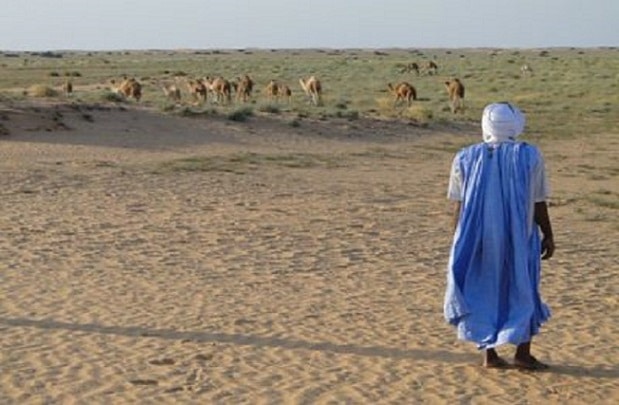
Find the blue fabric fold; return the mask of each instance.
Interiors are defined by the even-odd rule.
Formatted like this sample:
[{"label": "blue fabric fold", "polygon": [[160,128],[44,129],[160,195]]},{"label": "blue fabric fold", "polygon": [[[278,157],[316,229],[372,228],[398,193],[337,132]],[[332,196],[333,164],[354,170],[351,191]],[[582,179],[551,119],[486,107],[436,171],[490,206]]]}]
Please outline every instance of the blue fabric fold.
[{"label": "blue fabric fold", "polygon": [[459,338],[476,343],[480,349],[491,348],[507,343],[516,344],[528,342],[550,316],[550,311],[542,301],[539,293],[541,244],[538,228],[533,223],[532,174],[541,157],[537,148],[522,142],[506,142],[497,144],[480,143],[463,149],[456,156],[462,180],[462,201],[459,221],[455,232],[448,265],[444,312],[445,319],[457,328]]}]

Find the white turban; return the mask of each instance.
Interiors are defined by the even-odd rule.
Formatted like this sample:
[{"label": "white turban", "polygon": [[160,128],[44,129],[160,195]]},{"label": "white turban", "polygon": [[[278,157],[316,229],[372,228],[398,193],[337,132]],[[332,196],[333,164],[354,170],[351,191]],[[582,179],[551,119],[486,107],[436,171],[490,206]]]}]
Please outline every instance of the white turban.
[{"label": "white turban", "polygon": [[514,140],[523,132],[525,124],[525,117],[519,109],[508,103],[502,102],[490,104],[485,107],[482,117],[482,130],[484,142],[489,143],[495,143]]}]

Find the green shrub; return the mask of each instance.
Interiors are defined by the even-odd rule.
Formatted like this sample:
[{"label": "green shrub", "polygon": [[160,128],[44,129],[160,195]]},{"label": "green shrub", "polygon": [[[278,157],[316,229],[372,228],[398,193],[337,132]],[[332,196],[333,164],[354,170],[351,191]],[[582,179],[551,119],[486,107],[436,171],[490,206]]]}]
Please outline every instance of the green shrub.
[{"label": "green shrub", "polygon": [[109,91],[107,91],[102,94],[101,98],[103,101],[112,102],[124,102],[125,98],[120,94],[115,92]]},{"label": "green shrub", "polygon": [[249,117],[254,115],[253,110],[251,107],[243,107],[233,111],[227,115],[227,118],[232,121],[242,122],[247,120]]},{"label": "green shrub", "polygon": [[279,114],[281,111],[280,107],[274,104],[264,104],[259,106],[258,111],[273,114]]}]

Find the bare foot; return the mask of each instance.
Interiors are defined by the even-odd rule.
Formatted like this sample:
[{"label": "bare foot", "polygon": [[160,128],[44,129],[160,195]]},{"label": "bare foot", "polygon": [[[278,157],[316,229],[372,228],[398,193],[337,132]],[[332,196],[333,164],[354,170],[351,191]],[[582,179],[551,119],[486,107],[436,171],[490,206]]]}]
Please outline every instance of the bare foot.
[{"label": "bare foot", "polygon": [[482,366],[486,368],[508,368],[511,366],[510,365],[507,361],[500,357],[496,356],[497,357],[488,358],[484,358],[483,363],[482,361]]},{"label": "bare foot", "polygon": [[523,370],[536,371],[540,371],[548,369],[549,365],[541,362],[531,355],[526,356],[528,357],[514,357],[514,366],[518,368]]},{"label": "bare foot", "polygon": [[487,349],[484,353],[482,364],[483,367],[488,368],[506,368],[511,367],[509,363],[499,356],[495,349]]}]

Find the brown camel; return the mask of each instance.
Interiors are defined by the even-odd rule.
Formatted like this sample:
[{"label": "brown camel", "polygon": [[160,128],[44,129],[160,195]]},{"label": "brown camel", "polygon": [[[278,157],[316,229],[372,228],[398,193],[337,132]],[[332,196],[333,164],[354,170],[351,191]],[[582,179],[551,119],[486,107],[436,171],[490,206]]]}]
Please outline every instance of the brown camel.
[{"label": "brown camel", "polygon": [[412,62],[408,64],[404,66],[404,67],[401,71],[401,73],[406,73],[415,72],[418,77],[420,73],[419,66],[417,63],[413,62]]},{"label": "brown camel", "polygon": [[308,97],[310,103],[317,106],[322,104],[321,95],[322,97],[322,87],[321,83],[314,75],[304,80],[305,79],[300,78],[299,82],[303,90]]},{"label": "brown camel", "polygon": [[276,102],[279,98],[279,91],[280,87],[277,81],[276,81],[272,79],[265,88],[265,92],[270,101],[275,100]]},{"label": "brown camel", "polygon": [[221,76],[220,76],[213,79],[209,77],[203,78],[203,83],[215,94],[216,102],[223,104],[231,104],[231,95],[232,87],[230,82]]},{"label": "brown camel", "polygon": [[390,83],[388,83],[388,87],[394,96],[394,106],[396,106],[399,101],[406,101],[408,106],[410,106],[412,101],[417,99],[416,89],[408,82],[399,82],[395,87]]},{"label": "brown camel", "polygon": [[[123,80],[118,87],[114,87],[114,91],[122,96],[127,99],[133,97],[138,103],[142,95],[142,85],[134,78],[127,78],[125,76]],[[116,81],[111,80],[111,84],[114,86]]]},{"label": "brown camel", "polygon": [[424,65],[424,69],[428,74],[429,75],[436,75],[438,72],[438,68],[437,64],[433,61],[427,61]]},{"label": "brown camel", "polygon": [[194,101],[194,104],[201,104],[207,101],[207,95],[208,91],[207,86],[202,80],[198,79],[194,80],[190,79],[187,82],[187,88],[189,93],[192,97]]},{"label": "brown camel", "polygon": [[237,78],[237,87],[236,92],[237,96],[237,100],[240,99],[244,102],[247,102],[251,96],[254,84],[253,80],[246,73],[244,76]]},{"label": "brown camel", "polygon": [[180,88],[174,84],[173,84],[166,83],[161,85],[161,87],[166,97],[171,100],[177,103],[181,103],[181,93]]},{"label": "brown camel", "polygon": [[265,90],[267,97],[271,100],[279,101],[281,97],[285,97],[288,104],[289,104],[291,100],[292,92],[290,88],[286,84],[280,83],[275,80],[270,80],[269,84],[266,86]]},{"label": "brown camel", "polygon": [[67,78],[64,82],[62,87],[63,91],[66,96],[70,96],[73,92],[73,85],[71,80]]},{"label": "brown camel", "polygon": [[446,81],[444,84],[449,96],[450,104],[451,109],[452,113],[460,112],[464,112],[464,102],[465,90],[464,86],[458,78],[454,78],[454,79]]},{"label": "brown camel", "polygon": [[288,85],[283,84],[279,84],[279,95],[286,98],[287,104],[290,104],[292,95],[292,92]]}]

